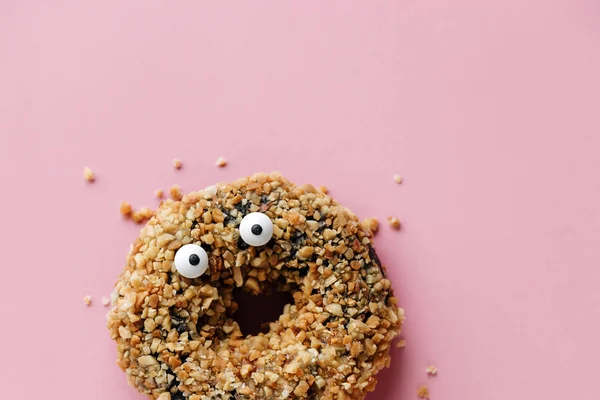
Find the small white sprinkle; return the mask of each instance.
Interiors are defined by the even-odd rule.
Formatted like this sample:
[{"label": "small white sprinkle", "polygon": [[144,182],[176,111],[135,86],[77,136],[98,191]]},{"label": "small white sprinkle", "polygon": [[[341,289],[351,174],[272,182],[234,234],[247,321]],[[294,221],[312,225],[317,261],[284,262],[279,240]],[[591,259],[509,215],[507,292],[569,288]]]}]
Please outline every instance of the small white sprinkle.
[{"label": "small white sprinkle", "polygon": [[107,306],[110,304],[110,300],[109,298],[104,296],[105,297],[102,297],[101,301],[102,305],[106,307]]}]

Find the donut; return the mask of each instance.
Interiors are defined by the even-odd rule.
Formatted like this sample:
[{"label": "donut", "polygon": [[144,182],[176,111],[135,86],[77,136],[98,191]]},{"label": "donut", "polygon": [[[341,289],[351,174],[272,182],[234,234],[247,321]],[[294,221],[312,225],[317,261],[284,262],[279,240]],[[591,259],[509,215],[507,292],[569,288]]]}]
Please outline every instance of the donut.
[{"label": "donut", "polygon": [[[390,363],[390,343],[400,332],[404,318],[384,269],[374,250],[371,231],[362,226],[353,213],[310,185],[296,186],[277,173],[258,174],[229,183],[222,183],[184,195],[180,201],[164,200],[130,248],[124,270],[118,278],[113,295],[113,306],[108,315],[108,327],[117,347],[118,365],[127,375],[129,383],[148,398],[161,400],[256,399],[363,399],[377,385],[376,374]],[[256,334],[243,333],[237,320],[239,305],[234,294],[239,290],[256,295],[277,291],[290,293],[291,299],[278,318],[267,325],[267,331]],[[258,316],[261,310],[250,310],[250,318]]]}]

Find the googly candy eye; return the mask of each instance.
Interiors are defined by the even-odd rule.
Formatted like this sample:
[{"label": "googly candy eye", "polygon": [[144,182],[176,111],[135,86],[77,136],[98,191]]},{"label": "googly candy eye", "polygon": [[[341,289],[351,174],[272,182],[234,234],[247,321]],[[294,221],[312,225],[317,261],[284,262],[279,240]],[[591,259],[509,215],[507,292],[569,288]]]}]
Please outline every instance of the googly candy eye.
[{"label": "googly candy eye", "polygon": [[181,247],[176,253],[174,258],[175,266],[179,274],[190,279],[196,278],[204,274],[208,267],[208,256],[205,250],[201,246],[194,244],[188,244]]},{"label": "googly candy eye", "polygon": [[273,224],[270,218],[265,214],[258,212],[254,212],[245,216],[242,220],[239,227],[240,236],[244,242],[251,246],[261,246],[269,242],[273,235]]}]

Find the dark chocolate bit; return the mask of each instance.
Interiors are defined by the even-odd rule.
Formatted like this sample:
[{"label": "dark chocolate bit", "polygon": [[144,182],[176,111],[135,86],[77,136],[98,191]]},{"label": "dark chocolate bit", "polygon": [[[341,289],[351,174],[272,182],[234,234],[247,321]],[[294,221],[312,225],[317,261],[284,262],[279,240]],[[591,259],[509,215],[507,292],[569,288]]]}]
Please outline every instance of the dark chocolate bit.
[{"label": "dark chocolate bit", "polygon": [[373,246],[369,245],[368,248],[368,252],[369,256],[373,262],[379,266],[381,265],[380,259],[379,258]]},{"label": "dark chocolate bit", "polygon": [[250,207],[250,204],[252,203],[248,202],[245,204],[241,204],[244,202],[242,201],[235,205],[235,208],[243,215],[241,216],[247,215]]},{"label": "dark chocolate bit", "polygon": [[201,243],[200,246],[209,254],[212,249],[211,250],[211,246],[205,243]]},{"label": "dark chocolate bit", "polygon": [[238,237],[237,245],[238,249],[244,250],[249,248],[249,246],[246,242],[245,243],[241,237],[239,239]]},{"label": "dark chocolate bit", "polygon": [[300,231],[295,231],[294,236],[289,239],[291,243],[294,247],[298,248],[304,245],[304,243],[307,237],[305,233]]},{"label": "dark chocolate bit", "polygon": [[179,334],[181,334],[184,332],[188,331],[187,324],[186,320],[183,318],[176,315],[171,314],[171,319],[172,323]]},{"label": "dark chocolate bit", "polygon": [[178,391],[171,395],[171,400],[184,400],[187,398],[179,391]]},{"label": "dark chocolate bit", "polygon": [[235,222],[236,220],[236,218],[235,218],[229,214],[225,213],[224,224],[226,226],[227,226]]},{"label": "dark chocolate bit", "polygon": [[187,326],[187,325],[183,323],[179,325],[176,328],[177,331],[180,335],[188,331]]},{"label": "dark chocolate bit", "polygon": [[380,267],[382,275],[385,279],[387,276],[387,274],[385,269],[382,265],[380,260],[373,246],[369,245],[368,248],[368,252],[369,256],[371,259],[376,265],[376,266]]}]

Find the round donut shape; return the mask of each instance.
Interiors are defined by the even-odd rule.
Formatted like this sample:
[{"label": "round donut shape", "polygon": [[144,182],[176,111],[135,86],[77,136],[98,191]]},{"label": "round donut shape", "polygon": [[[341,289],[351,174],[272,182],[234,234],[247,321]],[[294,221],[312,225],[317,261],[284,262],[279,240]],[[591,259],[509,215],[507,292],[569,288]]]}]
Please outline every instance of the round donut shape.
[{"label": "round donut shape", "polygon": [[[310,185],[296,186],[277,173],[259,174],[230,183],[217,185],[185,195],[181,201],[165,200],[131,247],[125,269],[116,283],[108,324],[113,339],[117,342],[118,364],[127,374],[130,384],[152,399],[169,400],[250,399],[363,399],[376,385],[376,373],[390,362],[389,350],[392,339],[400,333],[404,313],[397,306],[391,286],[372,246],[371,233],[362,227],[355,215]],[[237,287],[258,295],[273,289],[291,292],[294,300],[270,326],[269,332],[245,336],[235,319],[237,304],[232,294]],[[188,244],[200,245],[210,259],[207,272],[193,280],[178,274],[174,261],[176,251]],[[273,224],[272,238],[262,246],[250,246],[240,237],[239,226],[244,216],[258,211],[269,217]]]}]

